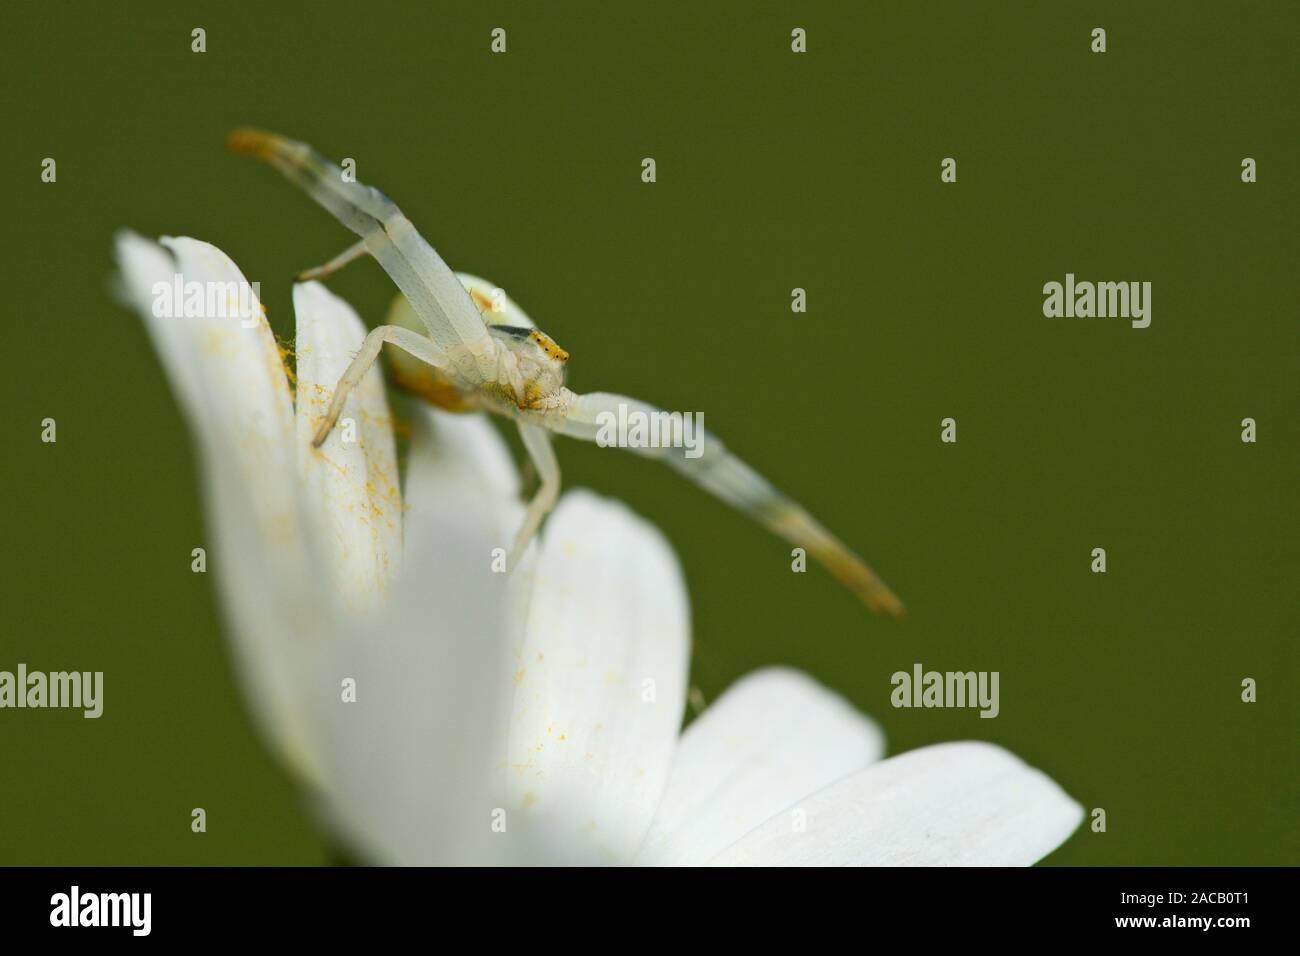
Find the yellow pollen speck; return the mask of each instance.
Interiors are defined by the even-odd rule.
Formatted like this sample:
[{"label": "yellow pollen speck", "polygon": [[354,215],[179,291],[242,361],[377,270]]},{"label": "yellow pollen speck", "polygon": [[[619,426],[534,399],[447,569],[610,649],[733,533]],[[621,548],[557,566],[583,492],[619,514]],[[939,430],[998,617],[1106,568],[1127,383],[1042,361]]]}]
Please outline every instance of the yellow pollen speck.
[{"label": "yellow pollen speck", "polygon": [[522,668],[515,673],[513,681],[515,686],[519,688],[522,684],[527,670]]},{"label": "yellow pollen speck", "polygon": [[[295,365],[289,361],[295,354],[292,345],[279,337],[279,335],[275,335],[275,341],[277,350],[283,370],[292,390],[296,392],[297,381]],[[265,305],[261,307],[263,317],[266,317]]]}]

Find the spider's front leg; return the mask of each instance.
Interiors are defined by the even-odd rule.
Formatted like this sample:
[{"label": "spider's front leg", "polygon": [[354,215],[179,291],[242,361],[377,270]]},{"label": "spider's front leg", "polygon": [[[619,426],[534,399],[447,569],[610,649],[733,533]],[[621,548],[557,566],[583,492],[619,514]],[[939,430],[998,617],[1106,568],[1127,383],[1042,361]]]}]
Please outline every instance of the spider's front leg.
[{"label": "spider's front leg", "polygon": [[409,329],[394,325],[386,325],[375,328],[368,333],[358,353],[353,359],[335,388],[328,411],[318,427],[312,439],[312,447],[320,447],[333,429],[341,414],[349,394],[362,380],[376,360],[385,342],[390,342],[419,359],[443,370],[450,364],[446,353],[438,348],[430,339]]},{"label": "spider's front leg", "polygon": [[328,275],[367,252],[372,254],[409,301],[434,345],[442,351],[455,350],[459,376],[472,386],[489,377],[496,352],[474,300],[440,256],[387,196],[371,187],[343,178],[339,166],[330,162],[307,145],[262,130],[242,129],[232,132],[228,140],[229,148],[267,161],[306,192],[362,240],[309,274]]},{"label": "spider's front leg", "polygon": [[553,430],[584,440],[600,442],[609,439],[642,455],[663,461],[721,500],[731,505],[797,547],[802,547],[863,600],[871,609],[899,616],[904,611],[901,601],[866,563],[794,500],[786,496],[746,463],[729,451],[713,434],[700,432],[693,456],[685,444],[649,446],[632,443],[624,429],[634,416],[646,421],[668,413],[633,398],[609,393],[593,393],[570,396]]},{"label": "spider's front leg", "polygon": [[539,474],[540,486],[529,504],[507,560],[507,567],[513,569],[536,533],[542,520],[553,508],[557,500],[560,487],[560,468],[551,443],[549,432],[541,426],[520,421],[518,425],[519,433],[526,449]]}]

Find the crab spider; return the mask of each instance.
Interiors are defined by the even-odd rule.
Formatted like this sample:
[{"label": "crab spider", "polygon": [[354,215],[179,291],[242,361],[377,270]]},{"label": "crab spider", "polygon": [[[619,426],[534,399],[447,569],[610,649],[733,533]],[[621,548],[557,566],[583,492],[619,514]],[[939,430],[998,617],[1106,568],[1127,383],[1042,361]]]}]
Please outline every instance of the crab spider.
[{"label": "crab spider", "polygon": [[[229,148],[267,160],[359,237],[358,242],[324,265],[300,274],[299,280],[324,277],[366,254],[374,256],[400,290],[387,323],[370,331],[338,384],[327,412],[312,440],[318,448],[334,428],[349,393],[361,381],[387,342],[408,354],[394,358],[397,383],[452,411],[486,410],[515,420],[525,449],[538,471],[540,486],[527,509],[511,550],[511,568],[559,497],[560,470],[550,439],[551,432],[595,442],[613,418],[626,423],[619,406],[647,417],[665,414],[644,402],[612,393],[577,394],[564,386],[568,354],[516,307],[480,278],[455,274],[392,201],[375,189],[343,178],[339,169],[307,145],[259,130],[238,129],[229,136]],[[874,610],[900,614],[903,605],[880,578],[857,556],[807,512],[724,447],[711,433],[705,435],[697,458],[681,447],[633,447],[638,453],[665,461],[702,487],[817,559]]]}]

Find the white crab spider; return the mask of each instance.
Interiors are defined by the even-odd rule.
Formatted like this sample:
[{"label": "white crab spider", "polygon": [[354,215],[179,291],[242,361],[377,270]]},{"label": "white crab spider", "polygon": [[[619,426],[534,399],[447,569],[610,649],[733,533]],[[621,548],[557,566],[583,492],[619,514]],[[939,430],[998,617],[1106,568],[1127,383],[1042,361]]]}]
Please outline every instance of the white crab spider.
[{"label": "white crab spider", "polygon": [[[229,135],[229,148],[267,160],[361,238],[358,242],[323,266],[300,274],[299,279],[324,277],[367,253],[374,256],[401,291],[387,324],[371,330],[339,382],[329,408],[312,441],[320,447],[335,425],[350,391],[359,384],[387,342],[414,357],[395,362],[399,383],[452,410],[486,410],[513,419],[540,479],[540,487],[529,506],[512,546],[510,567],[558,499],[561,472],[550,439],[551,431],[594,442],[605,412],[617,414],[620,404],[650,417],[660,410],[635,399],[609,393],[576,394],[564,386],[568,354],[510,302],[505,310],[506,322],[495,323],[491,285],[475,277],[456,275],[390,199],[372,187],[344,180],[338,168],[305,144],[259,130],[241,129]],[[866,564],[803,509],[730,452],[711,434],[705,435],[700,457],[688,457],[681,447],[636,447],[638,453],[663,460],[697,483],[817,559],[874,610],[901,614],[902,603]]]}]

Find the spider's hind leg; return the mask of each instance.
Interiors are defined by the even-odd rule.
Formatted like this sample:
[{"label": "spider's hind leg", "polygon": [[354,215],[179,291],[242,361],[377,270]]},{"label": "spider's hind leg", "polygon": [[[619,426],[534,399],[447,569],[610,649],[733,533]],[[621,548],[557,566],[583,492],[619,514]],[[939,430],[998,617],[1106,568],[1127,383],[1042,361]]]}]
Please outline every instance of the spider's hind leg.
[{"label": "spider's hind leg", "polygon": [[536,533],[543,519],[552,509],[557,501],[560,487],[560,468],[552,446],[548,431],[537,425],[519,421],[518,426],[521,438],[540,479],[540,485],[530,502],[511,549],[507,562],[507,567],[513,569]]}]

